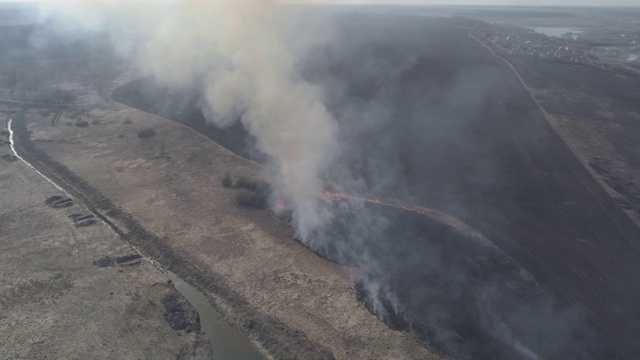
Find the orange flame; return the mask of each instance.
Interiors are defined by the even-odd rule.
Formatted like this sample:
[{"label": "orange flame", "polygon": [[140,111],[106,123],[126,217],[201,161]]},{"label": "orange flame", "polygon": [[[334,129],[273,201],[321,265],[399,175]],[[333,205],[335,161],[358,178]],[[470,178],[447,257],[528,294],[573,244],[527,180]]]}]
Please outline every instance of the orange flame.
[{"label": "orange flame", "polygon": [[387,206],[399,209],[406,211],[413,212],[424,215],[427,215],[427,213],[419,209],[405,205],[399,204],[395,204],[388,202],[382,201],[378,199],[374,198],[369,198],[356,196],[348,194],[325,191],[323,193],[326,197],[332,198],[347,199],[364,201],[369,203]]},{"label": "orange flame", "polygon": [[[344,199],[364,201],[369,203],[386,206],[406,211],[411,212],[417,213],[423,215],[430,215],[423,210],[403,204],[393,203],[388,201],[384,201],[374,198],[370,198],[335,192],[323,191],[322,194],[327,197],[333,199]],[[267,213],[272,216],[274,216],[273,211],[274,210],[278,213],[282,213],[290,209],[283,198],[279,198],[274,208],[268,210]]]},{"label": "orange flame", "polygon": [[288,208],[285,203],[284,199],[280,198],[277,203],[277,210],[283,212],[281,211],[286,211]]}]

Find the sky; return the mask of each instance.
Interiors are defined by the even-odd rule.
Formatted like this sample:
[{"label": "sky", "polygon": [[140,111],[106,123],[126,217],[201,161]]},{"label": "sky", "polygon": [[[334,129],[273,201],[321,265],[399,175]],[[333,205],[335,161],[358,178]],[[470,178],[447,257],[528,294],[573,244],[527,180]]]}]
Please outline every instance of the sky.
[{"label": "sky", "polygon": [[494,5],[527,6],[640,6],[640,0],[532,0],[443,0],[337,0],[333,1],[322,1],[329,3],[365,4],[411,4],[418,5],[422,4],[427,5]]},{"label": "sky", "polygon": [[[305,3],[349,4],[361,5],[370,4],[387,4],[432,5],[485,5],[518,6],[604,6],[608,7],[615,6],[640,6],[640,0],[288,0],[292,2]],[[69,0],[0,0],[0,3],[30,3],[37,2],[54,4],[68,2]],[[73,2],[131,2],[131,0],[70,0]],[[153,2],[180,1],[178,0],[139,0],[137,1]],[[202,1],[217,1],[215,0],[199,0]]]}]

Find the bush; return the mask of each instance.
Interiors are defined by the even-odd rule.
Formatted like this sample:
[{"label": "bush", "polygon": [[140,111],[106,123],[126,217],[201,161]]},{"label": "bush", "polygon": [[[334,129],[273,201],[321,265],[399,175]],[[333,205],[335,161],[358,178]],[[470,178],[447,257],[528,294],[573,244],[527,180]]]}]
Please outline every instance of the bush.
[{"label": "bush", "polygon": [[75,125],[75,126],[80,127],[85,127],[89,126],[89,125],[88,121],[84,120],[83,120],[79,118],[76,122]]},{"label": "bush", "polygon": [[256,190],[258,186],[258,182],[256,180],[245,177],[241,177],[236,181],[235,186],[238,188],[246,189],[249,190],[254,191]]},{"label": "bush", "polygon": [[235,198],[237,205],[244,207],[256,208],[257,209],[265,209],[267,204],[265,195],[253,192],[246,191],[242,191],[237,194]]},{"label": "bush", "polygon": [[68,126],[73,126],[73,123],[71,122],[66,122],[65,125]]},{"label": "bush", "polygon": [[125,134],[121,133],[122,134],[117,135],[117,139],[118,138],[120,139],[125,138]]},{"label": "bush", "polygon": [[93,119],[91,122],[92,125],[97,125],[101,124],[101,121],[98,119]]},{"label": "bush", "polygon": [[131,119],[127,117],[124,121],[123,123],[126,124],[131,124],[133,123]]},{"label": "bush", "polygon": [[227,173],[223,179],[222,180],[222,185],[226,188],[232,187],[233,183],[231,179],[229,174]]},{"label": "bush", "polygon": [[146,128],[146,129],[141,130],[137,133],[137,137],[142,139],[143,138],[150,138],[155,136],[156,135],[156,131],[154,129],[150,128]]}]

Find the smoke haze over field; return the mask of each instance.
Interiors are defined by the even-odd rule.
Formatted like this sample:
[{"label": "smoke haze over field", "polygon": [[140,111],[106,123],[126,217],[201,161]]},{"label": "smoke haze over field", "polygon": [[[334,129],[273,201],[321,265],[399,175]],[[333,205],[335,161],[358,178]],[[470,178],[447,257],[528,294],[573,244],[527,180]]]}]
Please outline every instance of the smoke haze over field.
[{"label": "smoke haze over field", "polygon": [[[564,358],[588,359],[601,350],[601,344],[575,330],[586,328],[584,318],[571,306],[559,308],[521,275],[519,265],[495,248],[481,245],[473,237],[419,216],[357,201],[326,201],[320,196],[327,179],[348,192],[363,195],[373,193],[432,207],[467,221],[482,217],[474,226],[489,224],[484,230],[513,249],[522,236],[510,227],[542,212],[557,198],[540,198],[524,158],[530,154],[541,168],[547,167],[546,149],[552,149],[537,121],[539,113],[519,84],[508,77],[512,75],[466,35],[468,29],[415,17],[372,14],[365,18],[346,12],[342,14],[256,1],[183,2],[152,6],[148,4],[76,4],[60,8],[42,7],[44,16],[53,17],[63,33],[75,34],[87,30],[108,31],[117,50],[174,92],[199,93],[198,103],[208,122],[225,128],[239,121],[255,140],[255,146],[267,156],[265,173],[273,182],[273,202],[282,197],[293,210],[293,221],[299,238],[313,249],[340,262],[353,264],[364,269],[363,296],[377,314],[397,327],[414,332],[459,358],[511,359]],[[554,212],[549,218],[565,216]]]},{"label": "smoke haze over field", "polygon": [[129,32],[138,38],[139,42],[115,42],[116,47],[126,56],[131,56],[144,69],[153,73],[159,81],[174,88],[190,89],[196,87],[202,89],[201,105],[209,121],[224,128],[238,119],[255,138],[257,148],[269,157],[272,172],[276,175],[276,196],[284,198],[295,207],[296,228],[303,238],[314,228],[324,223],[331,216],[318,203],[318,195],[322,189],[322,178],[338,152],[335,121],[324,106],[322,89],[304,80],[298,72],[307,48],[318,45],[328,39],[331,33],[321,17],[314,17],[314,23],[303,25],[297,22],[297,8],[277,6],[267,1],[222,1],[210,3],[192,1],[161,6],[137,5],[76,4],[62,9],[50,9],[55,14],[61,14],[84,26],[112,31],[115,40],[120,32]]}]

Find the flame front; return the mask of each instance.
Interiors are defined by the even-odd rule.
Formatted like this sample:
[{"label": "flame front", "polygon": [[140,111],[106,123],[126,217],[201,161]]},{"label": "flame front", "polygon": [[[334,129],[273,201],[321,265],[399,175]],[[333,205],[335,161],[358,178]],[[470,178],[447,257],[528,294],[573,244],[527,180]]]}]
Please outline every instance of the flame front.
[{"label": "flame front", "polygon": [[282,198],[280,198],[277,203],[277,205],[276,207],[279,212],[282,212],[287,210],[288,208],[285,203],[284,199]]},{"label": "flame front", "polygon": [[[386,206],[423,215],[429,215],[427,212],[421,209],[403,204],[384,201],[374,198],[370,198],[335,192],[323,191],[322,193],[326,198],[333,199],[343,199],[363,201],[368,203]],[[283,198],[279,198],[274,207],[268,210],[269,215],[274,215],[273,210],[278,214],[284,213],[290,209]]]},{"label": "flame front", "polygon": [[342,193],[324,191],[323,194],[327,197],[335,199],[345,199],[365,201],[365,202],[391,207],[399,209],[406,211],[413,212],[423,215],[428,215],[426,212],[417,208],[409,206],[402,204],[396,204],[379,200],[380,199],[363,197]]}]

